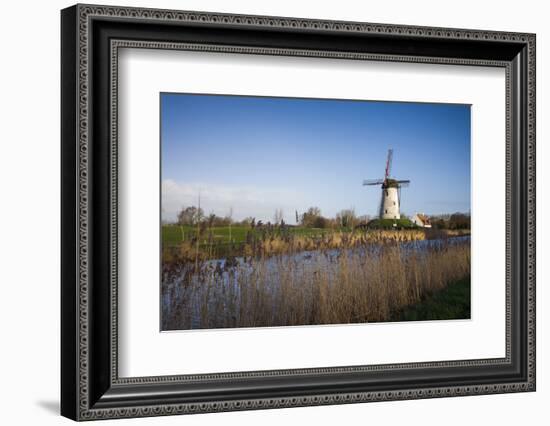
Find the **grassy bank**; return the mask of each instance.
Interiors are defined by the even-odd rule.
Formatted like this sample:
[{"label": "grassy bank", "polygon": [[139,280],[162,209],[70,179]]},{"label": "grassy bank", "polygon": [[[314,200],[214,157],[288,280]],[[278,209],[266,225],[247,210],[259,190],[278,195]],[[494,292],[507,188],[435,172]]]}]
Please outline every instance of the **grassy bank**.
[{"label": "grassy bank", "polygon": [[452,319],[469,319],[471,314],[471,293],[470,278],[468,277],[450,284],[444,289],[434,292],[425,295],[419,303],[407,307],[397,312],[392,316],[392,320],[397,321],[439,320]]}]

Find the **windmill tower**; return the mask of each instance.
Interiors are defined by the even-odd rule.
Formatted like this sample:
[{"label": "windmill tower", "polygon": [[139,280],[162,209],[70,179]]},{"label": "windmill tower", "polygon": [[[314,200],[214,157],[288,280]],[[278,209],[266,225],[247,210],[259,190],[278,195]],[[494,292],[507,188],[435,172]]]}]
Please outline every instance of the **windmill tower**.
[{"label": "windmill tower", "polygon": [[379,209],[379,217],[382,219],[400,219],[400,196],[401,188],[409,186],[410,180],[398,180],[390,177],[393,153],[393,149],[389,149],[386,164],[384,179],[371,179],[363,181],[363,185],[366,186],[381,185],[382,189],[382,194]]}]

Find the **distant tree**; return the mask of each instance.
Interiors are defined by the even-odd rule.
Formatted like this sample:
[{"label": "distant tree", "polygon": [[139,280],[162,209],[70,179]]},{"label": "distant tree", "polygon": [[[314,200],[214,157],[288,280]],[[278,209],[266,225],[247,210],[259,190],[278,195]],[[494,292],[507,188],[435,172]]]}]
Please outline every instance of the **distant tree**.
[{"label": "distant tree", "polygon": [[362,215],[357,217],[358,224],[367,224],[371,219],[370,215]]},{"label": "distant tree", "polygon": [[321,211],[319,207],[310,207],[307,212],[309,215],[314,216],[321,216]]},{"label": "distant tree", "polygon": [[449,229],[469,229],[470,227],[470,216],[467,215],[462,213],[455,213],[450,216],[449,223]]},{"label": "distant tree", "polygon": [[241,225],[253,227],[253,224],[255,220],[253,217],[245,217],[240,223]]},{"label": "distant tree", "polygon": [[220,227],[229,226],[230,224],[230,218],[226,216],[227,217],[222,217],[218,216],[213,213],[210,213],[204,220],[206,223],[208,227]]},{"label": "distant tree", "polygon": [[301,224],[306,227],[321,228],[325,228],[327,225],[327,219],[322,216],[320,208],[316,207],[310,207],[302,216],[301,220]]},{"label": "distant tree", "polygon": [[432,224],[432,228],[437,229],[447,229],[448,226],[446,222],[443,218],[437,217],[433,217],[431,218],[430,219],[430,223]]},{"label": "distant tree", "polygon": [[325,228],[329,226],[330,225],[329,220],[322,216],[319,216],[315,218],[313,225],[314,228]]},{"label": "distant tree", "polygon": [[344,209],[337,213],[336,218],[337,225],[341,227],[353,227],[357,224],[357,219],[354,208],[349,208],[351,209]]},{"label": "distant tree", "polygon": [[210,213],[207,218],[207,222],[209,227],[211,228],[216,225],[215,224],[217,217],[214,213]]},{"label": "distant tree", "polygon": [[231,218],[225,217],[217,217],[216,222],[216,226],[230,226],[233,222]]},{"label": "distant tree", "polygon": [[177,221],[179,225],[191,225],[191,226],[195,225],[204,218],[204,213],[202,209],[194,206],[191,206],[184,208],[178,213],[177,217]]}]

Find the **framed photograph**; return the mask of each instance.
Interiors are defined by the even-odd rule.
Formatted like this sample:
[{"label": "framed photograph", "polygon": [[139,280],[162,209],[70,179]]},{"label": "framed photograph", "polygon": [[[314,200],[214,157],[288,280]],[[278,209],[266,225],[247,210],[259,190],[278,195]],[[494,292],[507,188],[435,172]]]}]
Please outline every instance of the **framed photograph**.
[{"label": "framed photograph", "polygon": [[85,5],[77,5],[61,11],[62,87],[62,342],[61,413],[74,421],[529,391],[535,391],[535,35],[518,33]]}]

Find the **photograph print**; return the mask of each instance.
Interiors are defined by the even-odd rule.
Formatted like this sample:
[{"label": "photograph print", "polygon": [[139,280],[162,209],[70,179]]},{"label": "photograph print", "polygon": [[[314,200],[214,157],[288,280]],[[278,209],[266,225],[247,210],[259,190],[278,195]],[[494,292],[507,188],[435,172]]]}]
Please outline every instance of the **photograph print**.
[{"label": "photograph print", "polygon": [[432,320],[470,320],[471,105],[455,104],[166,93],[160,93],[161,201],[161,237],[160,331],[254,327],[310,326]]}]

